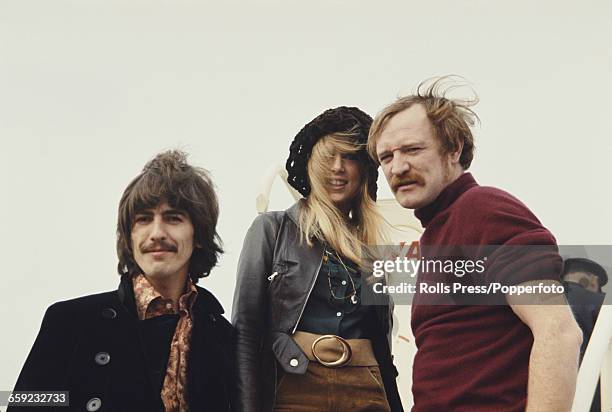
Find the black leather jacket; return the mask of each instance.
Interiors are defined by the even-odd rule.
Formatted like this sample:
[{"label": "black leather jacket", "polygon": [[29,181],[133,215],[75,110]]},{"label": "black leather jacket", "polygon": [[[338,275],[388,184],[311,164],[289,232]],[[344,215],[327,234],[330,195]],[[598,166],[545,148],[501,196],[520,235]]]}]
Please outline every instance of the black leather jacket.
[{"label": "black leather jacket", "polygon": [[[285,212],[270,212],[257,217],[247,233],[239,261],[233,307],[232,322],[236,328],[237,350],[237,378],[236,411],[271,411],[274,405],[277,378],[279,373],[305,374],[309,360],[291,337],[297,327],[313,287],[322,262],[323,246],[316,242],[312,248],[301,242],[297,216],[300,206],[299,202]],[[376,306],[380,325],[380,334],[372,339],[375,355],[378,361],[386,392],[392,411],[403,411],[396,383],[397,371],[393,365],[390,347],[391,317],[392,306]]]}]

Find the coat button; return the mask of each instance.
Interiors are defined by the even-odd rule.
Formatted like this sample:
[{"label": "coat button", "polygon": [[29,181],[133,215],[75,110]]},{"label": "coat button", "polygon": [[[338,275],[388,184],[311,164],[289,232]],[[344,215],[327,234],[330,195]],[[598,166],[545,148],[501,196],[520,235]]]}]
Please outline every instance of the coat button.
[{"label": "coat button", "polygon": [[106,352],[100,352],[96,354],[94,359],[96,364],[103,366],[108,364],[110,361],[110,355]]},{"label": "coat button", "polygon": [[101,399],[97,398],[92,398],[87,402],[86,407],[87,411],[90,412],[98,411],[101,407],[102,403]]},{"label": "coat button", "polygon": [[117,317],[117,313],[115,309],[108,307],[109,308],[104,308],[102,311],[102,316],[107,319],[114,319]]},{"label": "coat button", "polygon": [[291,367],[297,367],[299,363],[298,359],[294,358],[292,358],[289,363]]}]

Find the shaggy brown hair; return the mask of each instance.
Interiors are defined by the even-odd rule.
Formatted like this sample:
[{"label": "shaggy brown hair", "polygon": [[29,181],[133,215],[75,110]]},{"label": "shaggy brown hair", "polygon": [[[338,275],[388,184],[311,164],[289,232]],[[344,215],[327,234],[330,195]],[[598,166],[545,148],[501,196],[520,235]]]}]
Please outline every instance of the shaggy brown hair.
[{"label": "shaggy brown hair", "polygon": [[188,156],[183,152],[174,150],[161,153],[145,165],[142,172],[127,186],[121,198],[118,211],[117,237],[118,273],[134,275],[142,272],[133,258],[131,233],[135,215],[166,202],[172,207],[185,212],[189,215],[194,228],[194,248],[189,265],[189,275],[195,284],[199,278],[207,276],[216,264],[219,256],[223,252],[220,239],[216,230],[219,213],[219,207],[213,184],[206,170],[189,165],[186,160]]},{"label": "shaggy brown hair", "polygon": [[477,114],[469,108],[479,102],[475,93],[472,100],[463,101],[446,97],[448,93],[462,86],[456,80],[455,76],[445,76],[426,80],[420,83],[415,94],[401,97],[383,109],[375,118],[369,131],[368,146],[368,152],[375,162],[379,163],[376,151],[376,144],[377,140],[384,130],[388,121],[394,116],[416,104],[422,104],[433,127],[434,135],[440,144],[442,154],[447,154],[455,152],[462,146],[459,162],[465,171],[469,168],[473,159],[474,151],[474,139],[470,128],[479,120]]}]

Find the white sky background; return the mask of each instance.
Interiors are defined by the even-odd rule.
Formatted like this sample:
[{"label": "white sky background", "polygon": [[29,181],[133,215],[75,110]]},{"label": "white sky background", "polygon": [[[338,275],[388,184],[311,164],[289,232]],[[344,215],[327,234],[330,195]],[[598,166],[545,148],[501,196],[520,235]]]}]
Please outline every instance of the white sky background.
[{"label": "white sky background", "polygon": [[[353,104],[373,114],[400,94],[410,92],[418,82],[433,75],[459,74],[471,81],[482,102],[475,108],[483,123],[476,131],[477,153],[471,170],[480,183],[506,189],[527,204],[563,244],[612,244],[610,156],[612,152],[612,100],[611,2],[607,1],[404,1],[392,2],[322,1],[209,2],[167,1],[0,1],[0,200],[2,283],[0,306],[3,344],[0,373],[0,390],[11,389],[38,330],[45,308],[55,301],[111,289],[117,286],[115,243],[116,209],[123,189],[149,159],[162,149],[181,148],[189,152],[191,163],[210,169],[222,204],[218,229],[227,251],[211,276],[200,284],[212,290],[230,313],[236,265],[244,234],[255,215],[255,199],[262,176],[272,163],[285,160],[291,139],[304,124],[326,108]],[[275,189],[273,206],[282,207],[289,198],[282,187]],[[381,198],[391,196],[385,181],[379,180]]]}]

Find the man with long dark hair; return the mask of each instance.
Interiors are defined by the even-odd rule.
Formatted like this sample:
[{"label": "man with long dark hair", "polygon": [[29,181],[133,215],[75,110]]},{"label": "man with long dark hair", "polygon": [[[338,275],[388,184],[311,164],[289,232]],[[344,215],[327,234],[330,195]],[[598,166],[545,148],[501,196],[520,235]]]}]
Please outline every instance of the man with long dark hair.
[{"label": "man with long dark hair", "polygon": [[188,165],[184,152],[169,151],[157,155],[127,187],[119,204],[117,235],[118,269],[121,279],[118,290],[57,303],[47,310],[40,331],[16,384],[15,391],[69,391],[70,410],[143,411],[221,411],[230,409],[232,377],[232,327],[222,315],[223,308],[211,293],[196,285],[199,279],[208,275],[222,252],[216,228],[219,211],[217,197],[207,171]]}]

